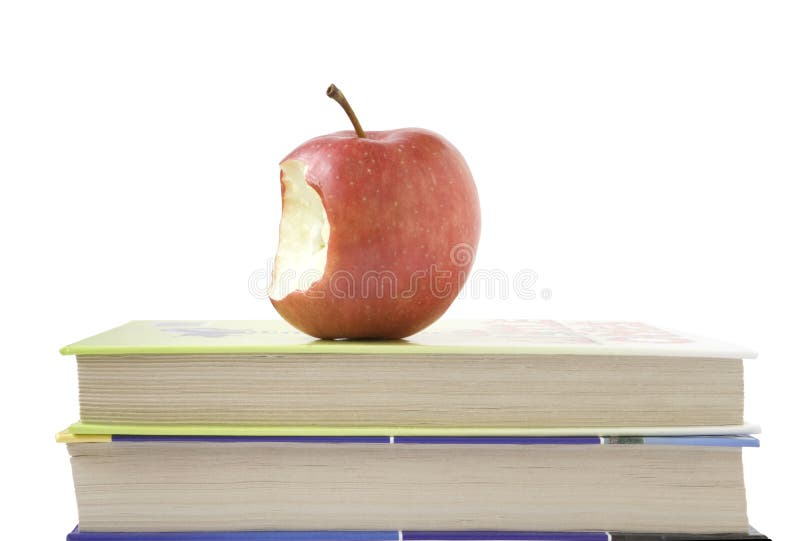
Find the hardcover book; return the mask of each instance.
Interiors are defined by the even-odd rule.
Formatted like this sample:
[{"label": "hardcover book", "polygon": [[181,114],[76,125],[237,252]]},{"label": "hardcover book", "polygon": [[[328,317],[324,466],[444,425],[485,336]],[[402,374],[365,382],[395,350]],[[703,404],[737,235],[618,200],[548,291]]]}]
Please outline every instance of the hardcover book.
[{"label": "hardcover book", "polygon": [[743,424],[743,359],[756,356],[747,349],[633,322],[491,320],[487,321],[443,321],[405,341],[323,341],[310,338],[277,321],[136,321],[63,348],[62,354],[78,356],[81,422],[71,428],[75,434],[128,433],[269,435],[274,434],[423,435],[437,434],[552,435],[566,434],[633,435],[644,433],[732,434],[756,432],[758,428]]}]

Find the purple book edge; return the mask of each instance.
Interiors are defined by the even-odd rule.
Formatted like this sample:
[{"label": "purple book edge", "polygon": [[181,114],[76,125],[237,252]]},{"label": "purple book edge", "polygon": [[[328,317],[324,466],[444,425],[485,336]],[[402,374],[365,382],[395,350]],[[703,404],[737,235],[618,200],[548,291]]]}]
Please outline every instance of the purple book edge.
[{"label": "purple book edge", "polygon": [[377,531],[358,530],[344,531],[250,531],[213,532],[82,532],[77,525],[67,537],[67,541],[757,541],[769,541],[769,538],[752,529],[750,533],[690,534],[621,533],[601,532],[542,532],[508,531]]},{"label": "purple book edge", "polygon": [[611,537],[605,532],[533,532],[511,531],[402,531],[370,531],[362,530],[340,531],[245,531],[223,532],[82,532],[78,526],[67,536],[67,541],[608,541]]},{"label": "purple book edge", "polygon": [[216,443],[239,442],[325,443],[425,444],[528,445],[617,445],[621,444],[698,446],[719,447],[759,447],[759,440],[751,436],[698,436],[630,437],[591,437],[495,436],[299,436],[200,436],[138,435],[120,435],[112,435],[113,442],[209,442]]}]

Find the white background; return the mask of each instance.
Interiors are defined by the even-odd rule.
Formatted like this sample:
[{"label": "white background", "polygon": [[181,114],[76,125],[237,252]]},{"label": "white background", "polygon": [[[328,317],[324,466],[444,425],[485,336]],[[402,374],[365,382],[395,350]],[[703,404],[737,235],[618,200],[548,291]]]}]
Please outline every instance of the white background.
[{"label": "white background", "polygon": [[747,364],[747,419],[763,425],[762,448],[745,452],[751,522],[778,540],[796,537],[798,422],[798,185],[800,169],[800,16],[796,3],[766,2],[356,3],[341,1],[320,3],[172,2],[3,3],[0,13],[0,163],[2,239],[2,463],[4,535],[9,538],[61,539],[77,519],[66,452],[52,436],[78,417],[74,360],[58,356],[58,347],[134,318],[276,318],[270,303],[249,293],[248,278],[266,265],[275,251],[280,210],[277,162],[304,139],[349,127],[346,116],[323,92],[334,81],[348,96],[367,130],[419,126],[441,132],[463,152],[474,174],[482,202],[483,232],[475,268],[513,274],[532,268],[553,298],[528,300],[481,293],[460,298],[445,317],[568,318],[634,319],[736,342],[760,350],[761,358]]}]

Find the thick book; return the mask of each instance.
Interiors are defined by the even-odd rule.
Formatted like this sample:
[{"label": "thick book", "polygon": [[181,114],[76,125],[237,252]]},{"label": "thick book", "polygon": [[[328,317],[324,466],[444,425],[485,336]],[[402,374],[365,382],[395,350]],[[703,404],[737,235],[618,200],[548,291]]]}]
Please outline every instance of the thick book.
[{"label": "thick book", "polygon": [[81,424],[73,428],[76,433],[121,432],[120,426],[130,427],[131,432],[146,433],[163,429],[171,433],[194,434],[236,427],[241,431],[300,427],[304,432],[348,429],[353,433],[421,433],[443,429],[471,431],[486,429],[534,434],[580,427],[598,435],[635,434],[638,427],[660,428],[683,427],[690,433],[740,433],[754,430],[743,426],[743,360],[756,354],[743,348],[633,322],[491,320],[487,321],[442,321],[405,341],[317,341],[277,321],[136,321],[63,348],[61,353],[78,356]]},{"label": "thick book", "polygon": [[758,446],[758,440],[748,436],[710,437],[342,437],[252,437],[96,435],[94,440],[63,433],[71,458],[82,532],[158,532],[256,530],[303,530],[446,531],[574,531],[593,530],[652,533],[744,533],[748,531],[741,448]]},{"label": "thick book", "polygon": [[688,534],[651,534],[596,531],[592,532],[543,532],[521,531],[320,531],[299,530],[275,531],[185,532],[82,532],[78,526],[67,535],[67,541],[769,541],[769,538],[753,529],[746,533]]}]

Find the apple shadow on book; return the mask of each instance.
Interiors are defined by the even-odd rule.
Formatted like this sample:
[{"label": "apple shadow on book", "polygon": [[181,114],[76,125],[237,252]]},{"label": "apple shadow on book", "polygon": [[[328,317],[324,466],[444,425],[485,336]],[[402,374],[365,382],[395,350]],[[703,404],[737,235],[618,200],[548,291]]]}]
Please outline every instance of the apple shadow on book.
[{"label": "apple shadow on book", "polygon": [[393,339],[371,338],[338,338],[334,339],[316,339],[308,343],[311,344],[325,344],[336,343],[351,344],[355,342],[362,343],[370,343],[391,344],[404,345],[402,344],[415,345],[411,341],[404,339]]}]

